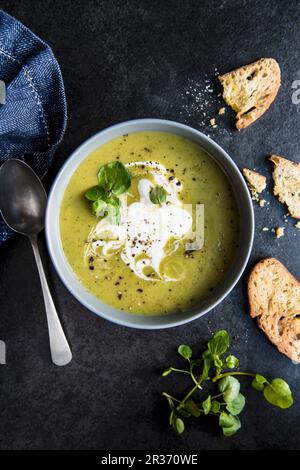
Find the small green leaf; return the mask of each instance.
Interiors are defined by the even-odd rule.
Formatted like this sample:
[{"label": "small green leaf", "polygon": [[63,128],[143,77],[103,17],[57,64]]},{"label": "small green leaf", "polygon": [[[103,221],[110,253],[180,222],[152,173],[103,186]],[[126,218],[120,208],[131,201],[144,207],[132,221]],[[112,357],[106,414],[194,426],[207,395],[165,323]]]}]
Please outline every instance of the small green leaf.
[{"label": "small green leaf", "polygon": [[164,377],[168,376],[172,371],[172,369],[170,366],[169,368],[163,371],[161,375]]},{"label": "small green leaf", "polygon": [[257,390],[258,391],[262,391],[264,388],[266,382],[267,382],[266,378],[259,374],[256,374],[254,379],[253,380],[251,384],[253,388]]},{"label": "small green leaf", "polygon": [[235,425],[229,428],[222,428],[223,434],[224,436],[229,437],[230,437],[236,434],[239,429],[241,428],[241,424],[239,419],[236,417],[238,420],[236,424],[235,422]]},{"label": "small green leaf", "polygon": [[223,435],[228,437],[234,435],[241,427],[241,423],[238,417],[237,416],[233,416],[224,412],[223,411],[220,415],[219,420],[219,425],[222,427]]},{"label": "small green leaf", "polygon": [[226,363],[227,367],[231,369],[236,368],[239,366],[239,359],[233,355],[230,355],[226,357]]},{"label": "small green leaf", "polygon": [[161,204],[165,202],[167,197],[167,193],[165,189],[161,186],[156,186],[152,188],[150,192],[150,199],[153,204]]},{"label": "small green leaf", "polygon": [[223,427],[231,427],[234,423],[234,417],[231,415],[225,412],[222,412],[219,417],[219,425]]},{"label": "small green leaf", "polygon": [[209,414],[209,413],[211,410],[211,396],[209,395],[202,403],[202,407],[205,415]]},{"label": "small green leaf", "polygon": [[267,382],[267,379],[261,375],[260,374],[256,374],[255,376],[255,380],[259,383],[263,384]]},{"label": "small green leaf", "polygon": [[293,399],[291,391],[289,386],[283,379],[279,378],[274,378],[265,388],[263,392],[266,400],[271,404],[280,408],[284,409],[288,408],[293,405]]},{"label": "small green leaf", "polygon": [[218,381],[218,387],[221,393],[223,393],[223,397],[225,402],[227,403],[231,402],[236,399],[239,393],[240,389],[240,382],[234,377],[230,376],[226,376]]},{"label": "small green leaf", "polygon": [[104,198],[106,194],[104,189],[97,185],[88,189],[85,193],[85,198],[89,200],[90,201],[97,201],[98,199],[102,199]]},{"label": "small green leaf", "polygon": [[131,176],[125,165],[118,161],[114,161],[105,165],[100,168],[98,175],[98,181],[99,185],[107,191],[117,196],[121,195],[128,190],[131,184]]},{"label": "small green leaf", "polygon": [[214,413],[218,413],[221,407],[221,403],[215,400],[213,400],[211,404],[211,412]]},{"label": "small green leaf", "polygon": [[184,422],[180,418],[176,418],[174,421],[174,428],[178,434],[184,433],[183,432],[185,428]]},{"label": "small green leaf", "polygon": [[185,344],[178,346],[178,352],[184,359],[189,360],[192,356],[192,349],[187,345],[183,345]]},{"label": "small green leaf", "polygon": [[194,400],[189,399],[185,404],[185,408],[191,415],[195,417],[199,417],[200,416],[200,412],[199,408],[194,401]]},{"label": "small green leaf", "polygon": [[213,337],[208,343],[208,348],[214,356],[215,355],[219,356],[225,353],[229,345],[229,336],[226,330],[221,330],[217,332],[216,332]]},{"label": "small green leaf", "polygon": [[243,409],[245,405],[245,398],[240,392],[237,397],[232,401],[228,403],[227,404],[226,408],[229,413],[234,416],[240,414]]}]

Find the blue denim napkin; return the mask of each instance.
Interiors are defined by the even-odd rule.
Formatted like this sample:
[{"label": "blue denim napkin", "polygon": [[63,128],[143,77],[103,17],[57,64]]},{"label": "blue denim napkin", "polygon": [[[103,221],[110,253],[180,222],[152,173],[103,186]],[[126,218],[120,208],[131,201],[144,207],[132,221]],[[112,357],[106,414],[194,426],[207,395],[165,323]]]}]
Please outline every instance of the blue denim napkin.
[{"label": "blue denim napkin", "polygon": [[[49,46],[35,35],[26,27],[14,18],[0,10],[0,165],[9,158],[17,158],[23,160],[31,166],[38,175],[42,176],[50,166],[54,152],[62,140],[66,125],[67,116],[65,92],[60,68]],[[0,215],[0,244],[9,238],[12,234]]]}]

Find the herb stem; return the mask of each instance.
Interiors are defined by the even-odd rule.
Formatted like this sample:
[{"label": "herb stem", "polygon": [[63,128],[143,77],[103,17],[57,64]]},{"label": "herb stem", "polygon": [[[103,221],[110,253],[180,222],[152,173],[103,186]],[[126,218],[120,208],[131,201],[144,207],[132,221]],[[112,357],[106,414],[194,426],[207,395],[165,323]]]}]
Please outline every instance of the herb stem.
[{"label": "herb stem", "polygon": [[183,399],[181,402],[183,404],[191,397],[196,390],[200,388],[202,389],[201,385],[202,381],[202,380],[197,381],[195,378],[196,382],[195,386],[187,393],[187,394]]},{"label": "herb stem", "polygon": [[192,372],[192,368],[191,367],[190,374],[193,381],[197,387],[198,388],[202,390],[202,388],[199,381],[198,381],[194,375],[193,370]]},{"label": "herb stem", "polygon": [[241,375],[255,377],[255,375],[254,373],[242,372],[228,372],[215,376],[212,380],[212,382],[215,382],[220,379],[224,377],[230,376]]},{"label": "herb stem", "polygon": [[177,368],[170,367],[171,370],[176,372],[185,373],[190,375],[190,371],[185,370],[181,369],[177,369]]},{"label": "herb stem", "polygon": [[190,397],[198,388],[199,384],[197,383],[187,394],[183,399],[181,403],[185,403]]},{"label": "herb stem", "polygon": [[222,393],[215,395],[211,397],[212,400],[217,398],[221,396],[223,396],[223,391]]},{"label": "herb stem", "polygon": [[180,400],[179,400],[173,396],[165,392],[164,392],[161,394],[167,398],[169,398],[174,401],[180,403]]}]

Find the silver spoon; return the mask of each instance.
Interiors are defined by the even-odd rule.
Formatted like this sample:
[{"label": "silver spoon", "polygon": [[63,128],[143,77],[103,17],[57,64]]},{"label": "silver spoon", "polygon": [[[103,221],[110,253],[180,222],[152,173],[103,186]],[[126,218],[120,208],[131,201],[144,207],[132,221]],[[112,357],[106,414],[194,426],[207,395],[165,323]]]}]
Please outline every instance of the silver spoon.
[{"label": "silver spoon", "polygon": [[12,159],[5,162],[0,168],[0,210],[7,225],[15,231],[28,237],[32,246],[40,278],[46,311],[49,335],[51,356],[54,364],[61,366],[68,364],[72,358],[72,354],[61,325],[51,296],[44,271],[38,248],[37,237],[44,227],[44,220],[47,198],[46,193],[42,184],[38,177],[28,165],[21,161],[16,159]]}]

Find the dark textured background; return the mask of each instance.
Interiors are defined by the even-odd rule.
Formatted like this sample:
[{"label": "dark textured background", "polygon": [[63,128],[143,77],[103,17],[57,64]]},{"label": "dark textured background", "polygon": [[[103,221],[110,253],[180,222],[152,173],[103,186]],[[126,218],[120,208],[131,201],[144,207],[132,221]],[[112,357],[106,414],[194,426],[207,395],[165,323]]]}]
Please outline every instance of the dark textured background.
[{"label": "dark textured background", "polygon": [[[290,218],[287,224],[282,218],[286,211],[270,193],[266,195],[271,205],[264,209],[255,205],[257,227],[254,250],[244,277],[228,298],[217,308],[198,321],[175,329],[151,332],[121,328],[88,312],[68,293],[48,262],[49,275],[54,298],[74,354],[73,362],[63,369],[53,366],[50,359],[45,315],[40,285],[29,243],[19,236],[0,248],[0,338],[7,343],[7,365],[0,367],[0,448],[5,449],[69,449],[73,448],[114,449],[273,449],[300,448],[299,420],[300,414],[299,369],[271,345],[248,315],[245,286],[248,269],[261,257],[274,256],[283,261],[294,274],[300,276],[299,233]],[[291,100],[293,80],[300,79],[300,5],[298,1],[211,0],[205,1],[134,0],[130,1],[8,0],[0,2],[2,8],[18,18],[52,46],[63,71],[69,108],[69,122],[65,138],[45,183],[48,190],[61,164],[83,140],[110,124],[137,117],[159,117],[182,121],[208,133],[226,149],[239,166],[256,167],[270,177],[271,167],[266,158],[271,151],[299,161],[300,115]],[[158,371],[176,360],[176,345],[185,342],[200,350],[212,331],[225,327],[234,338],[231,350],[241,357],[242,368],[288,379],[294,392],[296,404],[287,411],[273,409],[245,383],[243,389],[249,399],[242,416],[243,428],[234,438],[221,437],[214,419],[207,419],[191,425],[183,437],[177,437],[168,427],[167,407],[159,392],[181,388],[175,377],[161,378]],[[282,85],[277,100],[267,114],[247,130],[239,133],[233,129],[233,115],[228,110],[218,129],[212,129],[203,120],[203,114],[185,92],[194,83],[202,90],[205,78],[214,82],[215,69],[222,72],[264,56],[276,58],[282,67]],[[286,225],[286,237],[277,240],[271,232],[260,232],[263,226],[273,227]],[[220,105],[211,96],[206,107],[211,116]]]}]

